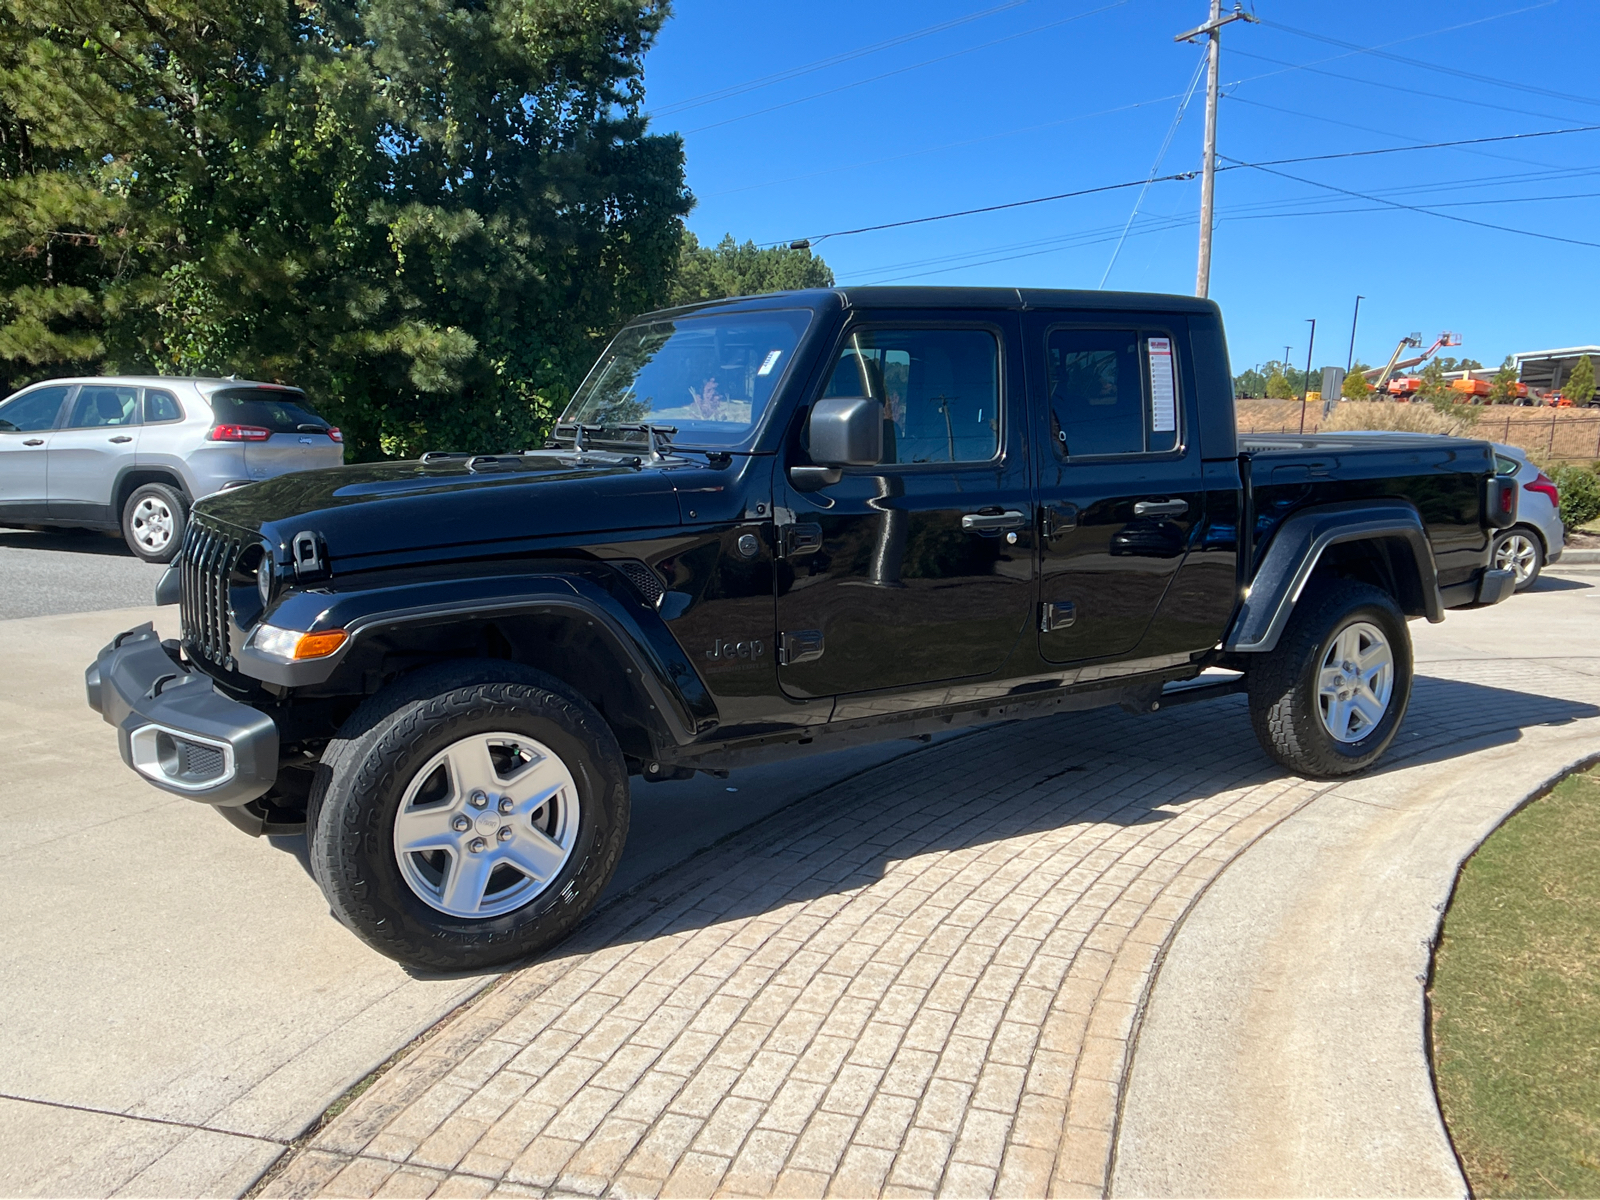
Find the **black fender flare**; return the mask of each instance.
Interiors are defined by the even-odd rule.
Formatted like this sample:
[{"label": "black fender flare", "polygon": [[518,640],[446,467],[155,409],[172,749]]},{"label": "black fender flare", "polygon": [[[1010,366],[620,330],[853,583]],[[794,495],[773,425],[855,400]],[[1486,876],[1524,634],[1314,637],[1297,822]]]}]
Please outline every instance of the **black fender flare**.
[{"label": "black fender flare", "polygon": [[378,633],[449,622],[547,614],[584,619],[621,662],[628,663],[649,711],[659,717],[659,727],[677,745],[688,745],[716,727],[720,720],[711,694],[661,616],[640,599],[619,571],[600,562],[555,572],[494,571],[492,567],[477,575],[423,580],[346,591],[333,587],[292,594],[266,616],[275,626],[308,631],[344,629],[350,636],[338,651],[326,658],[286,664],[266,657],[247,643],[236,652],[239,669],[246,675],[280,687],[313,687],[328,682],[365,642]]},{"label": "black fender flare", "polygon": [[1435,560],[1420,514],[1414,506],[1401,500],[1343,502],[1311,507],[1292,514],[1277,528],[1247,589],[1243,602],[1221,645],[1227,652],[1260,653],[1274,649],[1296,603],[1326,550],[1331,546],[1353,542],[1397,540],[1408,546],[1417,570],[1425,617],[1435,623],[1444,619]]}]

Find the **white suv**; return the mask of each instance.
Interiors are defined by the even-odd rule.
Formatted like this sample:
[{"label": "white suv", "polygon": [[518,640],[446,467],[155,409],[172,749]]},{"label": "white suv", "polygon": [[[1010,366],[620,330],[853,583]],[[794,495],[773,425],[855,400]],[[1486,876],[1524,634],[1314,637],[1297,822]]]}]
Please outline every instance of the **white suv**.
[{"label": "white suv", "polygon": [[181,546],[189,505],[205,495],[273,476],[344,461],[341,432],[318,416],[303,392],[292,387],[234,379],[118,376],[47,380],[24,389],[0,402],[0,527],[66,526],[121,531],[133,553],[150,562],[168,562]]}]

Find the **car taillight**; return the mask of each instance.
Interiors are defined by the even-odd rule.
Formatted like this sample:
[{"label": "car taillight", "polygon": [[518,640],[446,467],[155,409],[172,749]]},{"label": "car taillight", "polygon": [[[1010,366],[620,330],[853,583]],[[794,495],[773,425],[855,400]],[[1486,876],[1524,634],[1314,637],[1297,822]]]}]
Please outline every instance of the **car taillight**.
[{"label": "car taillight", "polygon": [[1543,495],[1548,498],[1552,505],[1559,509],[1560,503],[1560,496],[1556,485],[1541,471],[1534,481],[1529,482],[1523,485],[1525,490]]},{"label": "car taillight", "polygon": [[330,427],[325,431],[331,440],[337,443],[342,443],[343,439],[341,430],[337,427]]},{"label": "car taillight", "polygon": [[212,427],[207,436],[210,440],[232,442],[261,442],[271,439],[272,431],[266,428],[245,425],[219,424]]}]

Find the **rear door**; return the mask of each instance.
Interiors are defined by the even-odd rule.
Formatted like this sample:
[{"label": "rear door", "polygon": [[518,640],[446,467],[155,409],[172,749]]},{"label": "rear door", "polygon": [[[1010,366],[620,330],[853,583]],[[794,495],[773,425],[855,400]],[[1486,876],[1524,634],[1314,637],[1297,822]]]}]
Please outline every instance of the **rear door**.
[{"label": "rear door", "polygon": [[812,697],[931,685],[996,672],[1017,644],[1032,613],[1033,558],[1018,324],[1015,313],[953,313],[931,322],[927,313],[864,313],[847,328],[833,353],[820,395],[875,398],[884,402],[885,460],[875,467],[845,468],[841,482],[812,493],[795,492],[781,476],[777,491],[784,555],[777,581],[781,684],[791,696]]},{"label": "rear door", "polygon": [[18,518],[47,516],[47,452],[63,407],[74,390],[73,384],[35,388],[10,399],[0,406],[0,516]]},{"label": "rear door", "polygon": [[1193,376],[1179,361],[1187,352],[1187,324],[1156,316],[1034,312],[1025,317],[1039,477],[1040,533],[1039,652],[1049,662],[1065,663],[1127,655],[1138,645],[1187,553],[1194,532],[1203,520],[1205,495],[1199,444],[1188,427],[1185,379]]},{"label": "rear door", "polygon": [[82,521],[87,524],[116,524],[121,517],[112,507],[112,491],[120,468],[134,464],[140,428],[138,385],[107,383],[85,383],[79,388],[63,427],[52,436],[49,448],[48,482],[49,514],[53,519]]}]

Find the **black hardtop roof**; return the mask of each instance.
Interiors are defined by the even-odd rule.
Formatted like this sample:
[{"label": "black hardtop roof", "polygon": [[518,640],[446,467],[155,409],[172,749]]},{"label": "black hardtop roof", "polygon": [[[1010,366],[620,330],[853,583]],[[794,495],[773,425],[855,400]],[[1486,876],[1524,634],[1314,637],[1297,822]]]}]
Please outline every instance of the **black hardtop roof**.
[{"label": "black hardtop roof", "polygon": [[662,310],[642,316],[657,317],[725,310],[751,310],[804,307],[817,310],[858,308],[881,309],[963,309],[1148,311],[1194,313],[1217,313],[1215,301],[1184,295],[1087,290],[984,287],[881,286],[794,290],[747,297],[735,297]]}]

